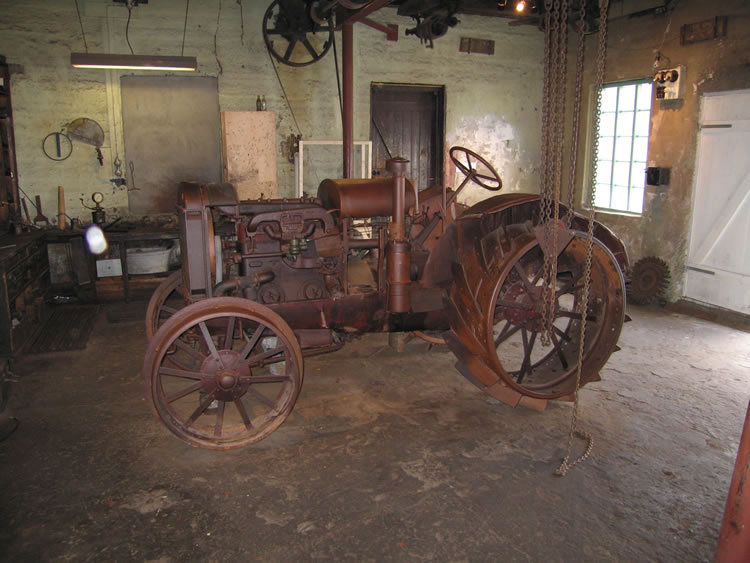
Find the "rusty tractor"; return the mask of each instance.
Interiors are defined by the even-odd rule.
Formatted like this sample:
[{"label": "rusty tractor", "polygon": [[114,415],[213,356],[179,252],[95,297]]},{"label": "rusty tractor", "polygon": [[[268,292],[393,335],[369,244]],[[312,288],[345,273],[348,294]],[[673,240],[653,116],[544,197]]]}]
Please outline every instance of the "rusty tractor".
[{"label": "rusty tractor", "polygon": [[[622,271],[628,266],[624,244],[609,230],[597,222],[589,253],[585,218],[570,212],[569,227],[557,221],[557,246],[543,245],[539,196],[531,194],[495,194],[468,208],[457,204],[457,196],[470,181],[494,193],[502,188],[502,180],[488,161],[464,147],[452,147],[450,157],[464,178],[456,189],[437,186],[418,191],[405,174],[407,160],[390,159],[391,178],[323,180],[315,198],[239,200],[232,185],[182,184],[178,190],[182,268],[164,281],[150,299],[146,321],[149,340],[143,366],[145,394],[157,418],[178,437],[191,445],[220,450],[242,447],[261,440],[279,427],[290,414],[302,386],[304,357],[336,350],[353,337],[368,332],[413,332],[432,341],[444,341],[457,358],[457,370],[485,392],[509,404],[542,408],[549,399],[570,399],[575,391],[580,356],[580,385],[599,380],[599,371],[615,349],[625,315],[625,289]],[[589,293],[586,310],[582,310],[583,282],[588,254],[591,258]],[[557,259],[555,280],[544,275],[545,251]],[[585,340],[579,357],[581,322],[586,324]],[[544,312],[543,302],[551,296],[552,305]]]}]

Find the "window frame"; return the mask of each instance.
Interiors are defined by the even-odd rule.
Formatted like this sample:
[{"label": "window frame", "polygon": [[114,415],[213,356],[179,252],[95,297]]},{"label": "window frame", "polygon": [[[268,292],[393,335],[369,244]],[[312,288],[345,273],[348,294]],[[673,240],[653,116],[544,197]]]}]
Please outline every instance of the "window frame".
[{"label": "window frame", "polygon": [[[583,196],[582,207],[600,213],[638,217],[643,216],[643,204],[640,212],[631,211],[624,209],[618,209],[610,207],[597,207],[590,196],[595,179],[593,175],[594,142],[595,128],[597,117],[596,113],[597,105],[597,94],[595,86],[591,85],[589,89],[589,107],[588,111],[589,123],[587,129],[585,158],[586,166],[584,176],[584,185],[586,189],[582,190]],[[601,88],[620,87],[631,85],[640,85],[646,83],[652,84],[652,77],[643,77],[626,80],[607,82],[602,84]],[[651,118],[654,107],[653,88],[652,88],[649,118],[648,144],[650,148],[650,139],[652,122]],[[634,135],[631,135],[631,178],[632,176],[632,155]],[[644,190],[643,195],[645,204],[645,192],[646,188],[645,179],[646,172],[644,169]],[[637,115],[637,98],[636,96],[634,111]],[[631,185],[628,185],[628,198],[630,198]],[[636,115],[634,115],[633,132],[635,128]],[[647,148],[646,161],[648,167],[648,150]],[[610,204],[612,184],[610,180]],[[614,174],[614,160],[612,160],[613,169]],[[613,157],[615,148],[613,147]]]}]

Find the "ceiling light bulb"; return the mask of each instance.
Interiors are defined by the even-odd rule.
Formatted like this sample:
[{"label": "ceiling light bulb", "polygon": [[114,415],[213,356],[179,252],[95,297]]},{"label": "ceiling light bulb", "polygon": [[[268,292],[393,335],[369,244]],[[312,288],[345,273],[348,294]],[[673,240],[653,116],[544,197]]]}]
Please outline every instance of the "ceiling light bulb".
[{"label": "ceiling light bulb", "polygon": [[526,3],[525,0],[519,0],[516,4],[515,8],[516,12],[521,12],[525,11],[526,7]]}]

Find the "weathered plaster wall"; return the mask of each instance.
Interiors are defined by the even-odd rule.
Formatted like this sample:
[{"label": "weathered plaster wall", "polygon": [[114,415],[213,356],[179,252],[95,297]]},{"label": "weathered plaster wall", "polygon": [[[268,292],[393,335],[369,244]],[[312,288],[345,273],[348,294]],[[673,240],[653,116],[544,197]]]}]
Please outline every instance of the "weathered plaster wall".
[{"label": "weathered plaster wall", "polygon": [[[508,27],[508,20],[462,16],[460,25],[436,42],[433,50],[424,48],[415,37],[404,38],[404,31],[414,20],[397,17],[394,9],[383,9],[372,17],[380,23],[399,23],[399,42],[388,42],[382,33],[362,25],[355,25],[355,140],[369,140],[369,94],[371,81],[446,85],[446,145],[463,144],[487,156],[497,167],[508,190],[537,191],[543,36],[537,29]],[[70,0],[6,0],[0,13],[0,51],[11,63],[23,65],[24,72],[14,76],[12,81],[20,186],[31,196],[41,194],[45,211],[51,217],[56,210],[57,185],[65,186],[68,214],[87,220],[91,217],[78,201],[102,190],[109,213],[127,213],[127,188],[112,188],[113,161],[117,155],[124,163],[119,82],[122,71],[76,70],[69,65],[69,53],[85,51],[74,3]],[[191,0],[189,10],[184,54],[198,56],[198,75],[218,76],[221,111],[253,111],[257,95],[264,94],[269,108],[277,113],[276,141],[280,195],[293,196],[294,167],[282,152],[282,141],[297,130],[262,41],[261,20],[269,1]],[[279,65],[278,71],[304,139],[340,139],[342,134],[332,51],[318,63],[301,69]],[[180,54],[185,10],[184,0],[163,0],[133,9],[129,35],[136,54]],[[106,0],[79,0],[89,52],[129,53],[125,37],[127,10]],[[106,136],[103,167],[96,162],[92,148],[77,143],[69,160],[54,163],[43,156],[40,146],[44,135],[81,116],[93,118],[103,126]],[[496,40],[495,56],[458,53],[461,35]],[[486,197],[488,192],[473,188],[465,190],[465,200],[473,201]]]},{"label": "weathered plaster wall", "polygon": [[[665,15],[610,19],[609,27],[605,82],[634,79],[653,76],[655,58],[660,51],[662,57],[656,69],[685,65],[687,81],[683,101],[653,102],[648,159],[649,166],[671,167],[671,182],[669,186],[647,187],[642,216],[635,216],[601,213],[596,215],[625,239],[631,255],[631,262],[648,255],[658,255],[670,264],[673,279],[668,296],[673,301],[681,296],[691,217],[700,97],[703,93],[750,88],[750,3],[743,0],[728,0],[716,5],[698,0],[683,0],[674,4],[674,9]],[[712,18],[718,15],[729,16],[727,38],[680,46],[680,29],[682,25]],[[586,93],[593,80],[592,66],[595,57],[596,37],[591,36],[587,43],[587,68],[584,87]],[[579,162],[584,162],[585,146],[579,152]],[[579,180],[583,175],[583,167],[579,167]]]}]

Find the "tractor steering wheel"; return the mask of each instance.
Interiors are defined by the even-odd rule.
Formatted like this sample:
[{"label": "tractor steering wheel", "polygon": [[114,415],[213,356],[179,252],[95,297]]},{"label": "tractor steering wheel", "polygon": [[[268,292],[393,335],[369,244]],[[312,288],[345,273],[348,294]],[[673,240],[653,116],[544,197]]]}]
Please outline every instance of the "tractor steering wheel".
[{"label": "tractor steering wheel", "polygon": [[[464,147],[459,146],[455,146],[450,149],[449,154],[452,161],[461,172],[469,179],[478,185],[490,191],[499,191],[502,187],[502,181],[498,174],[490,163],[478,154]],[[479,168],[479,172],[472,163],[472,158],[485,169]]]}]

